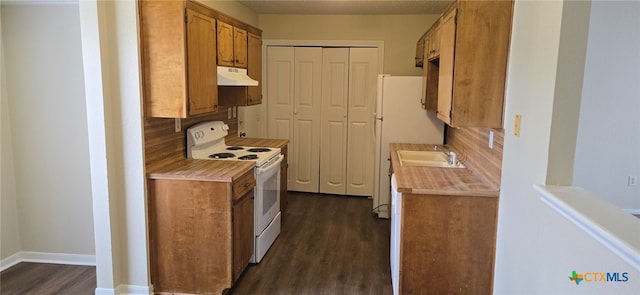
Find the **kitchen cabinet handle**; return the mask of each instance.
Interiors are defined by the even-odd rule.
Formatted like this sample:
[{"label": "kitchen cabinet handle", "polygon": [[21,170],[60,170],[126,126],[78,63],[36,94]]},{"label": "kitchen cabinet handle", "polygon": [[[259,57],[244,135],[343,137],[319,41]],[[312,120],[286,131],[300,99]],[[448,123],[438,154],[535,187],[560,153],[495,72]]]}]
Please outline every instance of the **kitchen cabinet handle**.
[{"label": "kitchen cabinet handle", "polygon": [[244,188],[248,188],[250,185],[250,183],[245,183],[244,186]]}]

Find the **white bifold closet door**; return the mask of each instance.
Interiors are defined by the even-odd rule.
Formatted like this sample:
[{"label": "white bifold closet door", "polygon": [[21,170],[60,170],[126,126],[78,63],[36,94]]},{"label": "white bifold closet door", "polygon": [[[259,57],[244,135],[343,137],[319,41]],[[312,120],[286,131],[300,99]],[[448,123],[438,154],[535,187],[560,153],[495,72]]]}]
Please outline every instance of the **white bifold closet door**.
[{"label": "white bifold closet door", "polygon": [[349,81],[349,48],[325,48],[323,52],[322,97],[321,124],[320,181],[320,192],[335,194],[346,194],[346,178],[348,122],[347,123],[348,109]]},{"label": "white bifold closet door", "polygon": [[294,80],[293,127],[292,153],[291,180],[288,189],[296,191],[318,192],[320,167],[319,166],[320,140],[320,113],[322,98],[321,80],[322,70],[322,47],[294,47],[294,61],[295,65]]},{"label": "white bifold closet door", "polygon": [[375,135],[374,116],[376,105],[377,77],[381,73],[378,69],[378,57],[377,48],[351,48],[349,60],[349,82],[347,154],[347,180],[346,195],[373,196],[374,182]]},{"label": "white bifold closet door", "polygon": [[374,134],[373,115],[375,107],[377,75],[379,74],[377,48],[332,48],[310,47],[267,47],[267,74],[268,138],[289,138],[289,174],[288,189],[293,191],[316,192],[346,195],[372,196],[374,183]]},{"label": "white bifold closet door", "polygon": [[322,51],[322,47],[267,47],[267,88],[268,110],[268,137],[286,139],[290,141],[288,149],[289,157],[288,161],[289,167],[287,184],[290,191],[318,192],[319,179],[320,124]]},{"label": "white bifold closet door", "polygon": [[283,181],[288,181],[288,188],[291,190],[292,166],[296,165],[292,162],[294,148],[292,147],[293,141],[294,126],[293,122],[294,82],[294,47],[267,47],[267,95],[268,119],[267,132],[269,138],[277,138],[290,140],[290,146],[288,149],[289,163],[288,179]]}]

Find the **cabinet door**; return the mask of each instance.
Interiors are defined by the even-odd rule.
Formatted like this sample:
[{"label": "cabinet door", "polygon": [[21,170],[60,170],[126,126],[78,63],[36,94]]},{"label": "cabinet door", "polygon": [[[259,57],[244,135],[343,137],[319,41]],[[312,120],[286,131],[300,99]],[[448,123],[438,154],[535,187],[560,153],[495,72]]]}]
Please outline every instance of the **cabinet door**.
[{"label": "cabinet door", "polygon": [[254,191],[250,189],[233,207],[233,280],[235,281],[240,276],[250,260],[254,250],[254,199],[253,197]]},{"label": "cabinet door", "polygon": [[453,86],[454,96],[452,109],[451,124],[455,126],[502,128],[502,122],[506,75],[511,26],[511,19],[514,1],[459,1],[457,8],[455,62]]},{"label": "cabinet door", "polygon": [[221,21],[217,21],[217,36],[218,40],[217,55],[217,64],[221,66],[225,66],[232,67],[234,64],[234,40],[233,33],[234,27],[229,24],[225,23]]},{"label": "cabinet door", "polygon": [[187,62],[185,22],[185,13],[183,3],[178,1],[137,1],[139,12],[141,67],[143,82],[144,110],[146,117],[180,118],[186,118],[188,105],[187,97],[188,91],[188,86],[185,68]]},{"label": "cabinet door", "polygon": [[248,87],[248,94],[247,101],[246,105],[251,105],[260,104],[262,101],[262,40],[260,36],[248,32],[247,51],[248,56],[247,59],[247,70],[248,76],[253,79],[258,81],[258,86],[254,86]]},{"label": "cabinet door", "polygon": [[440,54],[440,25],[438,24],[433,28],[431,49],[432,51],[431,58],[437,58]]},{"label": "cabinet door", "polygon": [[203,14],[188,9],[187,14],[187,62],[189,111],[189,115],[193,115],[217,111],[217,73],[215,53],[216,51],[216,39],[215,20]]},{"label": "cabinet door", "polygon": [[[425,60],[423,68],[423,88],[421,101],[422,107],[428,111],[437,111],[438,103],[439,63],[437,59],[435,60]],[[425,47],[425,54],[428,49]]]},{"label": "cabinet door", "polygon": [[455,18],[457,9],[453,9],[443,16],[440,26],[440,54],[438,91],[437,116],[439,119],[448,124],[451,124],[451,117],[453,93],[453,81],[454,59],[456,28]]},{"label": "cabinet door", "polygon": [[227,183],[207,181],[161,180],[148,180],[149,197],[148,208],[149,240],[151,271],[151,281],[156,292],[165,293],[171,292],[196,294],[221,294],[223,290],[232,287],[232,243],[229,238],[232,234],[230,201],[228,197],[229,192]]},{"label": "cabinet door", "polygon": [[233,27],[233,34],[234,42],[233,46],[234,62],[234,67],[247,68],[247,37],[247,31],[236,27]]}]

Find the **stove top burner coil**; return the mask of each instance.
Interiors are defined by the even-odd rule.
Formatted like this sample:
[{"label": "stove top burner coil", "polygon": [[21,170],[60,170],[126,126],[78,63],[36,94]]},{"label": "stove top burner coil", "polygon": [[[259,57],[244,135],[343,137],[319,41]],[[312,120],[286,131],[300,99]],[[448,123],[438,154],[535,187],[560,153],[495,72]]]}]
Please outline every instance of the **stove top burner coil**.
[{"label": "stove top burner coil", "polygon": [[254,154],[250,154],[252,155],[245,155],[238,158],[240,160],[254,160],[258,159],[258,156]]},{"label": "stove top burner coil", "polygon": [[247,151],[252,152],[258,152],[256,153],[264,152],[268,152],[272,150],[268,148],[250,148],[252,149],[248,149]]},{"label": "stove top burner coil", "polygon": [[217,159],[221,159],[232,158],[236,157],[235,154],[231,153],[217,153],[209,155],[210,158]]},{"label": "stove top burner coil", "polygon": [[243,150],[244,148],[245,147],[237,146],[230,146],[225,149],[230,150]]}]

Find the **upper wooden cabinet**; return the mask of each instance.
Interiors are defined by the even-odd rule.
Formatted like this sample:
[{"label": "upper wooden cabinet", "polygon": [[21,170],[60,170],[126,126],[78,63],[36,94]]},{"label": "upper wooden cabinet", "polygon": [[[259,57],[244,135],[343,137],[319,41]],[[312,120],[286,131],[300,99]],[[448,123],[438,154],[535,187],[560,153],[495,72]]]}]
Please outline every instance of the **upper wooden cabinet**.
[{"label": "upper wooden cabinet", "polygon": [[426,34],[423,34],[416,44],[416,49],[415,66],[418,67],[423,67],[424,60],[425,56],[425,45],[428,32],[424,33]]},{"label": "upper wooden cabinet", "polygon": [[220,105],[231,106],[247,106],[261,104],[262,100],[262,39],[260,35],[254,34],[249,32],[247,39],[247,75],[253,79],[258,81],[258,86],[248,86],[244,87],[230,86],[219,86],[219,97]]},{"label": "upper wooden cabinet", "polygon": [[[217,66],[222,55],[231,62],[230,66],[246,68],[249,61],[247,46],[250,34],[260,37],[260,30],[194,1],[169,1],[139,0],[140,38],[144,107],[145,117],[178,118],[186,118],[193,115],[216,112],[218,108],[219,92],[217,82]],[[261,99],[254,95],[250,98],[252,104]],[[258,53],[261,62],[261,49]],[[254,80],[261,75],[253,76]]]},{"label": "upper wooden cabinet", "polygon": [[217,51],[218,57],[218,65],[223,66],[247,68],[247,31],[243,29],[233,26],[222,21],[218,20],[217,34],[218,42],[219,42]]},{"label": "upper wooden cabinet", "polygon": [[440,31],[441,32],[440,43],[439,73],[438,80],[437,117],[444,122],[451,125],[451,113],[452,93],[454,70],[454,62],[456,31],[456,17],[457,9],[453,8],[443,15],[441,20]]},{"label": "upper wooden cabinet", "polygon": [[[437,29],[438,49],[439,53],[432,57],[432,63],[438,66],[438,80],[437,91],[425,87],[424,105],[428,105],[431,100],[437,100],[437,115],[439,119],[453,127],[477,127],[502,128],[505,85],[513,6],[513,1],[457,1],[452,4],[441,17]],[[429,44],[425,46],[425,56],[430,54]],[[437,98],[432,96],[437,93]]]},{"label": "upper wooden cabinet", "polygon": [[185,118],[191,115],[217,111],[217,89],[215,20],[207,15],[188,7],[190,2],[172,1],[139,1],[140,35],[140,44],[142,52],[142,68],[144,107],[145,116],[151,117]]},{"label": "upper wooden cabinet", "polygon": [[424,55],[426,60],[432,60],[439,56],[440,39],[439,32],[439,21],[436,22],[430,29],[427,34],[425,42]]},{"label": "upper wooden cabinet", "polygon": [[424,41],[425,45],[422,47],[424,59],[423,70],[423,78],[424,76],[423,89],[421,99],[421,104],[423,108],[429,111],[437,111],[438,81],[439,70],[440,42],[440,34],[439,32],[440,22],[438,19],[426,33],[426,37]]}]

